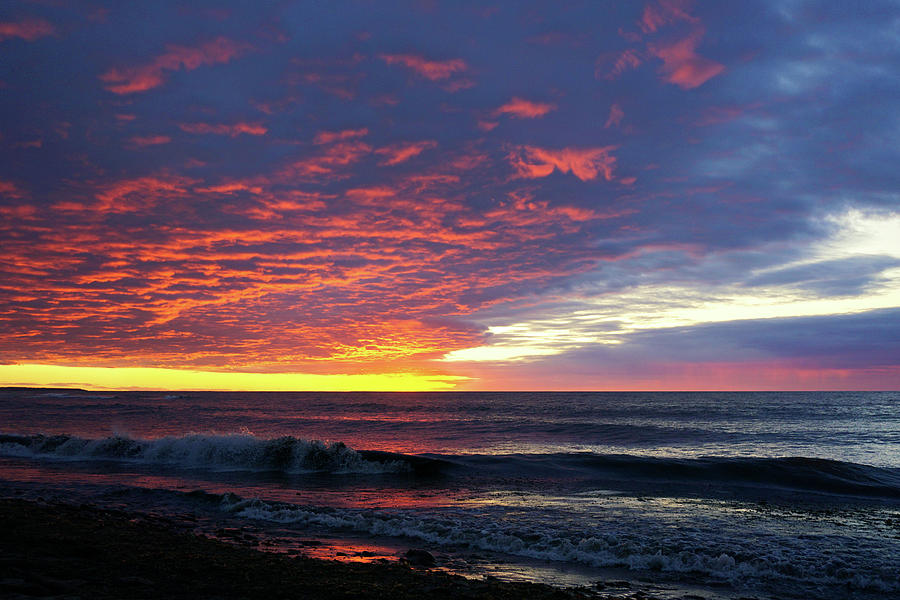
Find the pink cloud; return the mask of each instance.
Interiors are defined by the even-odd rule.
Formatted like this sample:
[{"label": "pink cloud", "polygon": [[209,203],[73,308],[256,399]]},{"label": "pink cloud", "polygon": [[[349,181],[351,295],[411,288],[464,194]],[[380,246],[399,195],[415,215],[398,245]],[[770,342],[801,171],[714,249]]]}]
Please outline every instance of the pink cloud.
[{"label": "pink cloud", "polygon": [[143,147],[166,144],[172,141],[169,136],[161,135],[152,135],[150,136],[135,136],[129,139],[134,146]]},{"label": "pink cloud", "polygon": [[685,89],[694,89],[724,71],[724,66],[721,64],[696,54],[696,48],[705,33],[702,28],[693,31],[688,37],[668,45],[650,45],[649,50],[655,56],[663,60],[661,71],[667,81]]},{"label": "pink cloud", "polygon": [[761,105],[760,103],[754,103],[744,106],[714,106],[704,109],[700,117],[694,123],[695,125],[702,126],[716,125],[732,121],[740,118],[749,111],[758,109]]},{"label": "pink cloud", "polygon": [[643,61],[639,53],[633,49],[626,49],[617,55],[611,60],[608,55],[602,57],[598,60],[595,72],[595,77],[612,80],[616,78],[625,72],[639,67]]},{"label": "pink cloud", "polygon": [[206,134],[225,135],[233,137],[243,134],[258,136],[267,134],[268,129],[259,123],[250,123],[240,122],[233,124],[186,123],[179,124],[179,128],[188,133],[199,134]]},{"label": "pink cloud", "polygon": [[474,81],[466,78],[445,82],[441,87],[446,91],[452,93],[471,88],[476,85]]},{"label": "pink cloud", "polygon": [[0,215],[12,219],[32,219],[37,213],[37,209],[33,206],[25,204],[20,205],[4,206],[0,205]]},{"label": "pink cloud", "polygon": [[478,128],[485,132],[491,131],[499,125],[499,123],[495,121],[489,121],[479,120],[477,123]]},{"label": "pink cloud", "polygon": [[641,19],[638,24],[641,29],[645,34],[650,33],[654,33],[662,27],[678,21],[684,21],[692,23],[699,23],[699,19],[689,14],[687,10],[691,3],[689,0],[659,0],[654,3],[648,3],[644,8]]},{"label": "pink cloud", "polygon": [[314,143],[319,144],[327,144],[366,136],[369,132],[367,128],[359,128],[361,129],[345,130],[332,132],[326,131],[319,132],[314,139]]},{"label": "pink cloud", "polygon": [[516,118],[538,118],[543,116],[557,108],[555,104],[539,102],[533,102],[522,98],[514,97],[510,101],[496,109],[493,114],[496,116],[506,114]]},{"label": "pink cloud", "polygon": [[13,182],[5,180],[0,180],[0,197],[9,198],[20,199],[25,197],[25,193]]},{"label": "pink cloud", "polygon": [[521,146],[509,154],[507,158],[520,177],[533,178],[539,178],[548,176],[555,170],[565,173],[571,172],[575,176],[583,181],[595,179],[598,175],[602,175],[605,180],[609,181],[613,179],[613,170],[617,159],[609,153],[617,147],[611,146],[588,148],[566,148],[555,150],[530,146]]},{"label": "pink cloud", "polygon": [[624,117],[624,112],[618,104],[613,104],[610,109],[609,116],[603,128],[608,128],[614,126],[618,126],[621,122]]},{"label": "pink cloud", "polygon": [[409,54],[383,54],[379,57],[389,65],[401,65],[415,72],[419,75],[432,81],[437,81],[447,79],[456,73],[465,71],[468,67],[465,61],[461,59],[452,59],[444,61],[430,61],[420,56]]},{"label": "pink cloud", "polygon": [[130,67],[114,68],[100,75],[100,80],[104,82],[106,90],[122,95],[146,91],[162,85],[166,77],[165,72],[181,70],[190,71],[205,65],[226,63],[244,53],[250,47],[222,37],[216,39],[196,47],[189,47],[172,45],[167,47],[167,51],[146,64]]},{"label": "pink cloud", "polygon": [[19,38],[28,41],[32,41],[55,33],[55,29],[53,25],[42,19],[30,18],[15,22],[0,22],[0,41],[12,38]]},{"label": "pink cloud", "polygon": [[378,163],[384,166],[396,165],[417,156],[426,150],[437,146],[436,141],[422,141],[418,142],[409,142],[396,144],[375,150],[375,153],[384,156],[383,162]]}]

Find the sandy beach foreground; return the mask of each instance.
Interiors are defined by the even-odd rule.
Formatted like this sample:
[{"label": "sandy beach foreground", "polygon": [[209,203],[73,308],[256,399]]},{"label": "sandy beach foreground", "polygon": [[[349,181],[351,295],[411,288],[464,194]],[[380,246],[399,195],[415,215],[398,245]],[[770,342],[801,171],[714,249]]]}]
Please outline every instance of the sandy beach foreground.
[{"label": "sandy beach foreground", "polygon": [[559,589],[544,585],[468,579],[459,576],[413,568],[404,564],[367,564],[345,563],[274,554],[231,545],[193,534],[146,515],[100,509],[85,505],[48,504],[16,499],[0,499],[0,598],[226,598],[408,599],[432,598],[571,600],[598,597],[591,589]]}]

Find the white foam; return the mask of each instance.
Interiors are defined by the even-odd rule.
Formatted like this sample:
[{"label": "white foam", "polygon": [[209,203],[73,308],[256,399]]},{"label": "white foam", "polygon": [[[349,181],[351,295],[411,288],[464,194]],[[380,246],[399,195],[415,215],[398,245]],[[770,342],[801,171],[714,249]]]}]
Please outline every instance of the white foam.
[{"label": "white foam", "polygon": [[348,531],[378,536],[399,536],[423,541],[436,546],[461,547],[537,559],[578,563],[596,567],[623,567],[627,569],[699,575],[726,582],[775,581],[805,585],[839,585],[855,589],[875,591],[900,591],[900,576],[883,573],[863,573],[858,569],[840,568],[823,561],[797,559],[772,547],[760,548],[752,554],[752,547],[735,543],[732,552],[724,552],[699,537],[688,547],[661,548],[654,536],[621,535],[613,534],[584,537],[568,537],[558,529],[525,529],[498,522],[459,517],[424,517],[406,513],[372,510],[305,507],[267,502],[256,499],[245,500],[227,493],[222,502],[222,508],[244,518]]},{"label": "white foam", "polygon": [[169,436],[156,439],[141,439],[119,434],[106,438],[89,440],[73,436],[13,436],[17,441],[6,440],[0,444],[0,454],[11,456],[82,460],[96,459],[133,462],[145,464],[221,470],[278,471],[293,473],[328,472],[341,474],[402,472],[410,468],[402,461],[378,462],[364,459],[354,450],[339,442],[329,444],[318,440],[304,440],[288,436],[271,439],[258,438],[247,433],[219,435],[209,434],[190,434],[183,436]]}]

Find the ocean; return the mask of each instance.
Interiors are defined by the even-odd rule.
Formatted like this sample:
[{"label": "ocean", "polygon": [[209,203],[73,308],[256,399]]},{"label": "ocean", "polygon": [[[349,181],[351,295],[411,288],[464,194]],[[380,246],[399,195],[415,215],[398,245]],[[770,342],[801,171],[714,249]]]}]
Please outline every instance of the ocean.
[{"label": "ocean", "polygon": [[895,598],[900,596],[900,392],[610,393],[388,393],[94,392],[52,389],[0,389],[0,495],[93,504],[160,515],[202,534],[271,551],[357,561],[396,560],[408,548],[426,549],[437,558],[438,568],[469,576],[596,586],[598,595],[670,598]]}]

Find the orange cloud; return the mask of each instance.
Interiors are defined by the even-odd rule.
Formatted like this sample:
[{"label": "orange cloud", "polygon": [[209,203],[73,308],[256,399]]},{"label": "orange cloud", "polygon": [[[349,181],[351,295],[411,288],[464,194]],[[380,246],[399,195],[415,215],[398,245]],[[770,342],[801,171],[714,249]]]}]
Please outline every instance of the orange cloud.
[{"label": "orange cloud", "polygon": [[258,136],[267,134],[268,129],[259,123],[250,123],[240,122],[233,124],[184,123],[179,124],[179,128],[188,133],[199,134],[205,134],[226,135],[232,137],[236,137],[242,134]]},{"label": "orange cloud", "polygon": [[[571,260],[546,261],[546,253],[536,251],[557,234],[577,232],[583,222],[603,217],[586,208],[555,205],[522,195],[489,207],[470,207],[456,188],[460,178],[437,170],[398,177],[394,182],[351,189],[337,198],[281,190],[286,179],[211,182],[200,189],[195,181],[166,175],[112,182],[95,193],[110,210],[72,217],[56,227],[36,230],[37,239],[12,238],[0,274],[11,292],[0,296],[0,358],[96,364],[257,368],[273,372],[305,369],[380,369],[386,365],[414,365],[452,350],[479,344],[483,330],[433,315],[459,315],[510,297],[505,294],[483,295],[472,290],[503,289],[510,294],[592,266],[575,248]],[[123,228],[117,220],[102,220],[117,212],[143,210],[172,199],[183,209],[200,200],[194,193],[230,194],[244,189],[279,216],[279,220],[244,221],[232,228],[216,228],[221,219],[203,219],[193,226],[161,216],[152,226]],[[362,143],[351,139],[321,148],[325,156],[347,156],[346,146]],[[205,210],[227,209],[227,199],[203,205]],[[445,266],[450,261],[456,268],[448,275]],[[16,312],[2,310],[13,302]]]},{"label": "orange cloud", "polygon": [[383,166],[389,166],[399,164],[419,155],[425,150],[433,148],[438,145],[435,141],[421,141],[419,142],[409,142],[396,144],[375,150],[375,153],[385,157],[379,164]]},{"label": "orange cloud", "polygon": [[329,144],[338,141],[342,141],[366,136],[369,132],[367,128],[360,128],[360,129],[336,131],[335,132],[323,131],[318,133],[314,139],[314,143],[319,144]]},{"label": "orange cloud", "polygon": [[444,61],[431,61],[419,56],[410,54],[383,54],[379,57],[389,65],[401,65],[415,72],[419,75],[432,81],[437,81],[447,79],[456,73],[465,71],[468,67],[465,61],[461,59],[452,59]]},{"label": "orange cloud", "polygon": [[555,104],[538,102],[534,102],[520,98],[514,97],[510,101],[496,109],[493,114],[496,116],[507,114],[516,118],[538,118],[543,116],[557,108]]},{"label": "orange cloud", "polygon": [[615,103],[611,106],[609,116],[603,128],[608,128],[612,126],[618,126],[621,122],[624,117],[624,112],[619,105]]},{"label": "orange cloud", "polygon": [[724,71],[724,65],[695,54],[695,51],[705,33],[702,28],[695,30],[685,38],[677,42],[667,45],[650,45],[649,50],[655,56],[663,60],[662,72],[666,80],[684,89],[694,89]]},{"label": "orange cloud", "polygon": [[[671,36],[664,42],[648,42],[643,50],[627,48],[613,58],[608,55],[598,59],[595,75],[599,78],[614,79],[624,72],[639,67],[646,57],[655,57],[664,61],[660,70],[665,81],[677,85],[683,89],[694,89],[724,71],[725,67],[719,63],[698,55],[696,49],[705,34],[705,29],[700,19],[690,14],[688,10],[692,3],[690,0],[659,0],[646,4],[638,25],[643,34],[656,35],[663,29],[685,22],[690,34],[673,42]],[[640,42],[644,36],[636,32],[626,36],[629,41]]]},{"label": "orange cloud", "polygon": [[117,213],[138,212],[157,205],[160,200],[186,196],[193,180],[183,177],[170,177],[148,176],[137,178],[121,180],[108,185],[95,195],[99,204],[87,208],[104,213]]},{"label": "orange cloud", "polygon": [[0,41],[11,38],[19,38],[28,41],[32,41],[55,33],[55,29],[53,25],[42,19],[31,18],[15,22],[0,22]]},{"label": "orange cloud", "polygon": [[559,170],[562,174],[570,172],[583,181],[595,179],[600,174],[607,181],[612,180],[616,158],[609,153],[617,147],[611,146],[588,148],[566,148],[554,150],[530,146],[521,146],[509,154],[507,158],[520,177],[533,178],[539,178],[548,176],[555,170]]},{"label": "orange cloud", "polygon": [[150,136],[135,136],[129,139],[134,146],[142,147],[166,144],[172,141],[169,136],[161,135],[152,135]]},{"label": "orange cloud", "polygon": [[166,52],[146,64],[137,66],[111,69],[99,76],[108,91],[121,95],[143,92],[162,85],[165,80],[165,72],[181,70],[190,71],[202,66],[229,62],[244,53],[249,47],[245,44],[240,44],[222,36],[196,47],[169,45]]},{"label": "orange cloud", "polygon": [[252,185],[245,182],[231,182],[218,185],[200,188],[195,188],[198,193],[230,194],[242,191],[246,191],[255,194],[260,194],[263,192],[263,188],[258,185]]},{"label": "orange cloud", "polygon": [[347,166],[358,161],[373,150],[370,146],[360,141],[349,141],[347,142],[336,143],[326,146],[323,153],[299,159],[287,164],[278,175],[282,178],[292,178],[299,177],[305,179],[315,179],[334,175],[337,169]]}]

